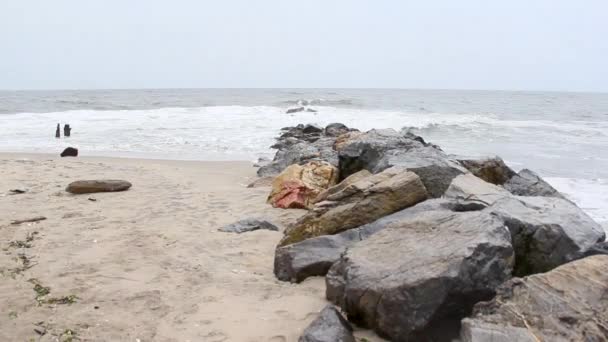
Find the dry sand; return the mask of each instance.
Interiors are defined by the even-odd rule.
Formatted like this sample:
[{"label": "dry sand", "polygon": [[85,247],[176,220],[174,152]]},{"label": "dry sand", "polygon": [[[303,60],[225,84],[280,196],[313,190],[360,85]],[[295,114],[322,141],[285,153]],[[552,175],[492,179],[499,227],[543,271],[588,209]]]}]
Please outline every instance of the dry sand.
[{"label": "dry sand", "polygon": [[[0,304],[0,341],[46,341],[69,340],[69,335],[76,335],[75,341],[295,341],[302,331],[326,304],[324,278],[312,278],[298,285],[277,281],[272,272],[274,248],[282,236],[281,232],[261,231],[239,234],[217,232],[219,227],[247,217],[267,218],[282,226],[302,215],[303,211],[274,209],[264,203],[269,188],[245,188],[255,177],[255,169],[248,162],[195,162],[100,158],[60,158],[46,155],[0,154]],[[65,186],[76,179],[128,179],[134,186],[127,192],[84,195],[72,195],[64,192]],[[11,226],[11,220],[31,218],[44,215],[48,220]],[[380,341],[367,331],[358,331],[357,335],[371,341]],[[48,304],[48,298],[64,299],[72,304]],[[51,293],[36,300],[36,290],[43,292],[47,286]],[[9,189],[28,189],[26,194],[10,195]],[[42,337],[35,330],[45,333]]]}]

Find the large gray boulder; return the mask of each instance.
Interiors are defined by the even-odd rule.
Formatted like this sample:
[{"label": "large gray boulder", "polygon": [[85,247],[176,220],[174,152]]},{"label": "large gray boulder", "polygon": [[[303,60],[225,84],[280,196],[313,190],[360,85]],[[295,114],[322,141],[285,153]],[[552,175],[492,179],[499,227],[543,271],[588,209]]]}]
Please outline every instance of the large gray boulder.
[{"label": "large gray boulder", "polygon": [[513,341],[528,342],[549,341],[553,342],[570,341],[608,341],[608,301],[606,297],[608,290],[608,255],[597,255],[566,264],[546,273],[534,275],[522,279],[513,278],[498,289],[496,297],[492,301],[476,304],[472,318],[463,319],[461,337],[463,342],[509,342]]},{"label": "large gray boulder", "polygon": [[323,309],[319,315],[304,331],[298,342],[356,342],[352,330],[353,330],[349,322],[345,320],[335,307],[328,305]]},{"label": "large gray boulder", "polygon": [[274,268],[274,273],[279,280],[299,283],[305,279],[312,276],[325,276],[333,264],[340,259],[340,257],[345,250],[356,243],[365,239],[377,232],[385,228],[385,223],[379,221],[390,219],[390,215],[373,223],[362,226],[358,228],[351,229],[335,235],[325,235],[309,239],[296,243],[277,247],[275,251]]},{"label": "large gray boulder", "polygon": [[515,274],[521,276],[548,271],[556,267],[573,260],[597,243],[605,240],[604,230],[577,206],[564,199],[552,197],[531,197],[511,196],[499,200],[487,209],[494,215],[502,220],[509,229],[516,254],[516,263]]},{"label": "large gray boulder", "polygon": [[562,194],[545,181],[542,178],[532,171],[527,169],[523,169],[518,174],[513,176],[510,180],[505,183],[504,187],[514,195],[525,196],[541,196],[552,197],[565,198]]},{"label": "large gray boulder", "polygon": [[344,310],[350,321],[376,331],[379,335],[394,341],[448,340],[458,334],[459,321],[468,314],[476,302],[492,298],[495,288],[511,277],[514,255],[508,232],[501,221],[486,210],[458,212],[442,207],[442,200],[437,200],[431,206],[439,207],[434,210],[430,207],[395,219],[379,232],[347,249],[338,262],[333,265],[326,277],[326,297]]},{"label": "large gray boulder", "polygon": [[403,134],[389,129],[384,130],[372,130],[364,134],[357,135],[352,139],[343,143],[339,151],[339,167],[342,179],[360,170],[365,169],[373,173],[377,173],[394,166],[403,167],[415,173],[420,177],[428,192],[430,197],[434,198],[441,197],[454,177],[468,171],[458,163],[451,159],[442,151],[434,145],[428,144],[418,137],[411,134]]},{"label": "large gray boulder", "polygon": [[309,277],[314,276],[325,276],[333,264],[339,260],[341,255],[350,247],[387,227],[391,223],[407,217],[413,217],[421,213],[431,210],[472,211],[484,209],[486,205],[480,206],[475,202],[463,202],[440,199],[432,199],[420,203],[414,206],[381,218],[371,223],[333,235],[326,235],[308,239],[300,242],[278,247],[275,251],[274,268],[274,273],[279,280],[299,283]]}]

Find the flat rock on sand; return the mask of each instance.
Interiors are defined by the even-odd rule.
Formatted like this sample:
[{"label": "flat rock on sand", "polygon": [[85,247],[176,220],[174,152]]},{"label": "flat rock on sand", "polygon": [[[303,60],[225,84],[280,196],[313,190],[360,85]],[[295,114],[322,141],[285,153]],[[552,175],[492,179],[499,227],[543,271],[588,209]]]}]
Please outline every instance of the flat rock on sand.
[{"label": "flat rock on sand", "polygon": [[225,226],[217,230],[222,232],[237,233],[242,233],[249,232],[262,229],[274,231],[278,231],[279,230],[277,226],[265,220],[253,219],[245,219]]},{"label": "flat rock on sand", "polygon": [[125,191],[129,189],[132,185],[130,182],[122,180],[81,180],[70,183],[67,187],[65,191],[75,194],[83,194],[103,192],[114,192]]}]

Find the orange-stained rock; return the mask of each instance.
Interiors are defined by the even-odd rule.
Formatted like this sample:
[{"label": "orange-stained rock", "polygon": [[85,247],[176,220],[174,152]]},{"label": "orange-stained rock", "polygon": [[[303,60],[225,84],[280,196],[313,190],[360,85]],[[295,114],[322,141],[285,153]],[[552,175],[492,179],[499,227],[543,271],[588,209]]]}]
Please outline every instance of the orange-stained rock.
[{"label": "orange-stained rock", "polygon": [[282,208],[309,208],[312,204],[313,200],[317,197],[319,193],[336,184],[338,179],[338,172],[336,167],[326,162],[320,161],[311,161],[304,165],[293,164],[287,168],[273,180],[271,192],[267,201],[275,207]]}]

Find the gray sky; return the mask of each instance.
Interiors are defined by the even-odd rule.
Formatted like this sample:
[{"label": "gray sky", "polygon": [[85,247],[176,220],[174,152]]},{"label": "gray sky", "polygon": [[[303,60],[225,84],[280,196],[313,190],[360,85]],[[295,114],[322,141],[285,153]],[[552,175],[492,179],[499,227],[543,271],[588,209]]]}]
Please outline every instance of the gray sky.
[{"label": "gray sky", "polygon": [[602,91],[608,91],[608,0],[519,0],[499,1],[477,0],[393,0],[301,0],[51,0],[3,0],[0,4],[0,89],[157,88],[188,87],[366,87]]}]

